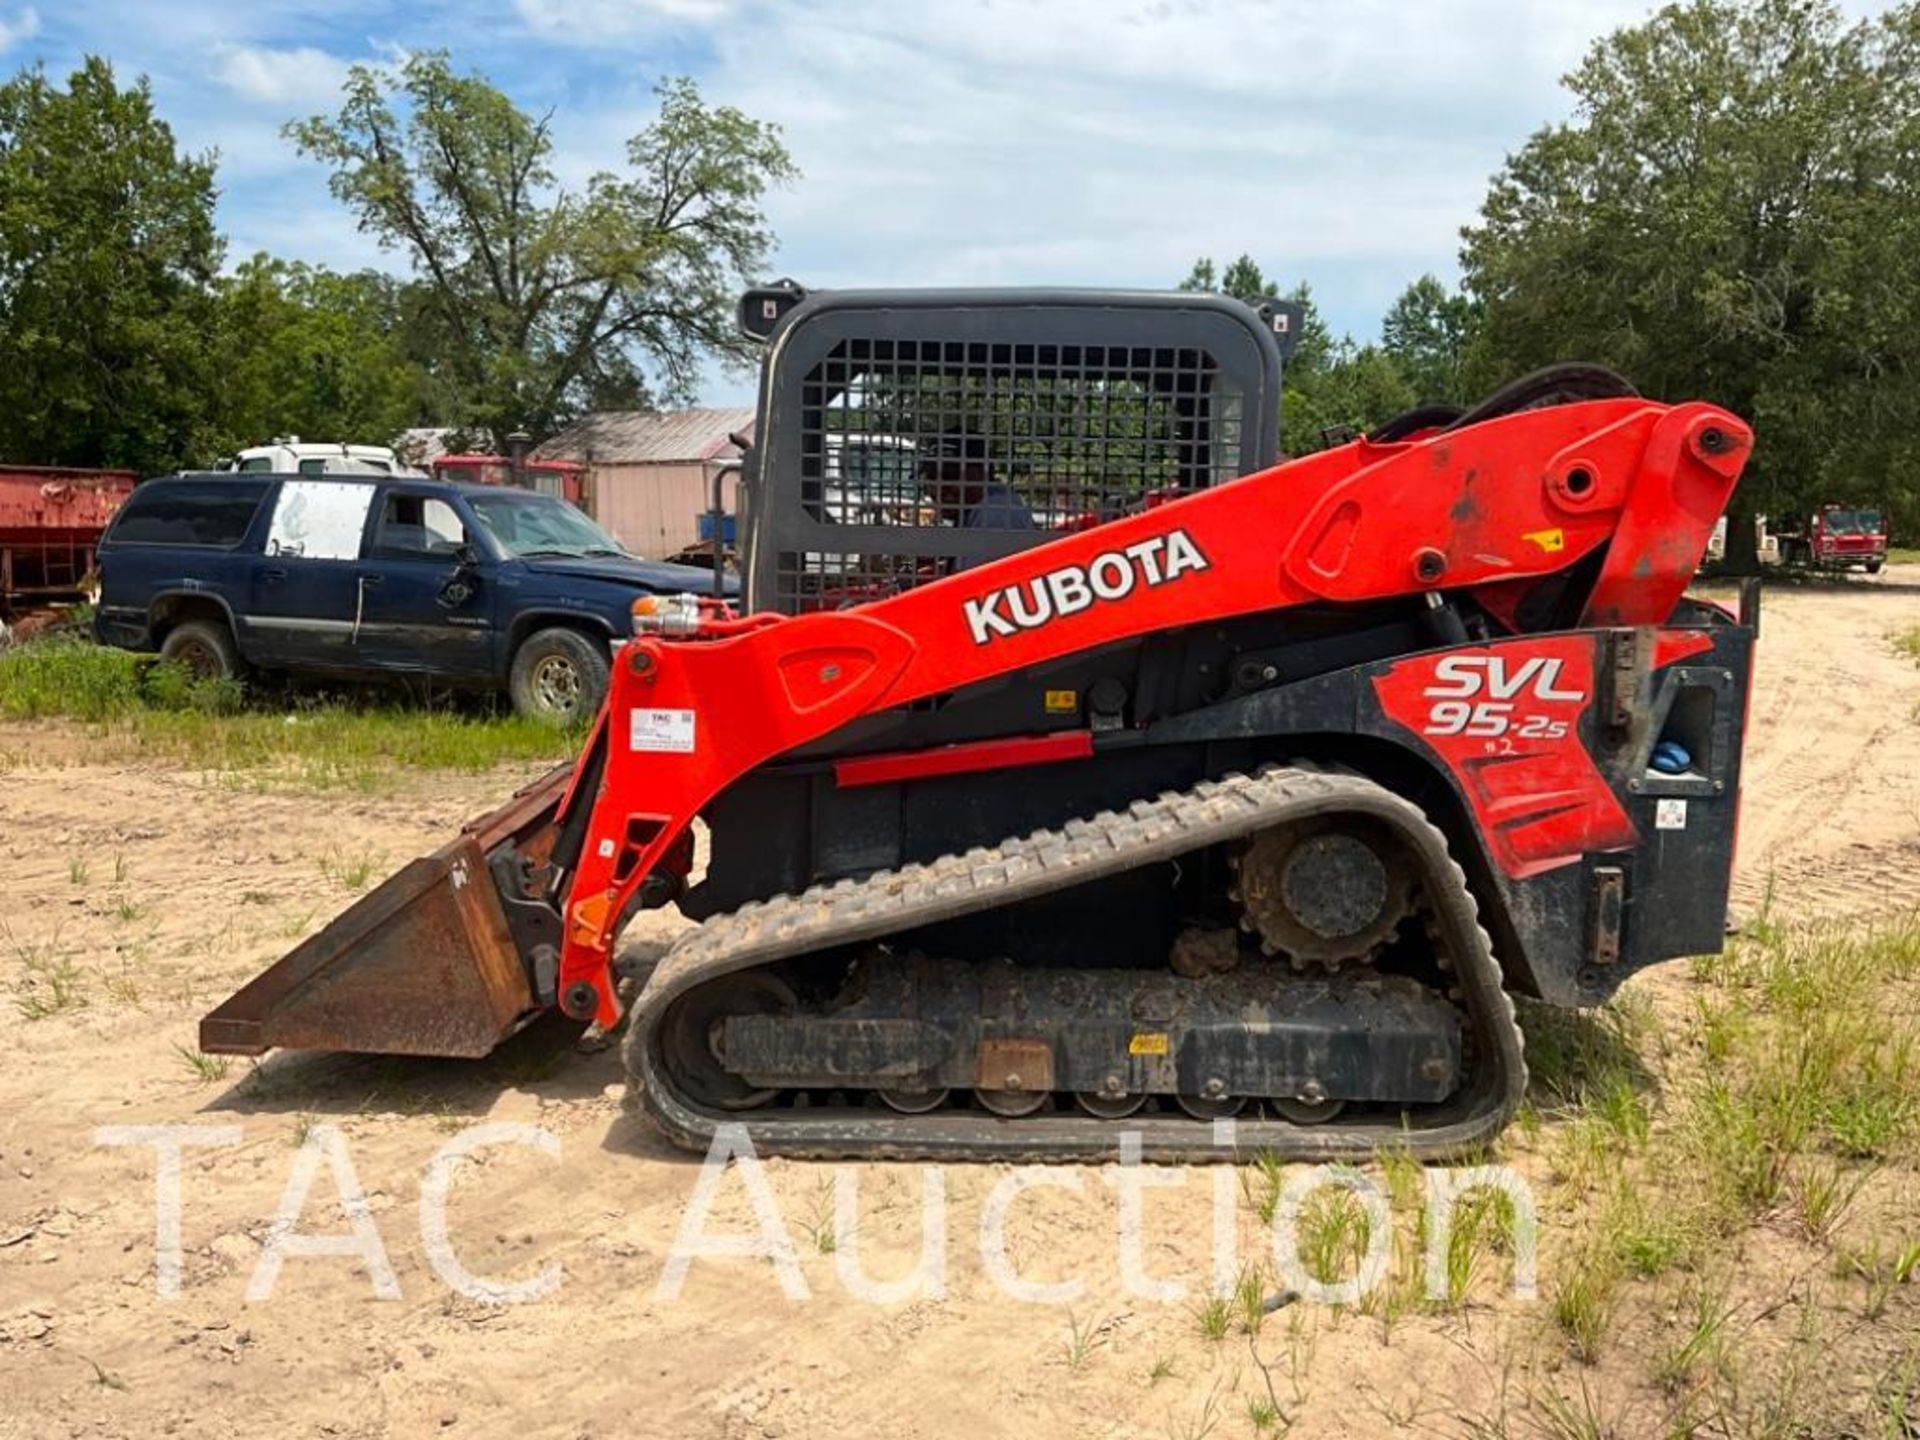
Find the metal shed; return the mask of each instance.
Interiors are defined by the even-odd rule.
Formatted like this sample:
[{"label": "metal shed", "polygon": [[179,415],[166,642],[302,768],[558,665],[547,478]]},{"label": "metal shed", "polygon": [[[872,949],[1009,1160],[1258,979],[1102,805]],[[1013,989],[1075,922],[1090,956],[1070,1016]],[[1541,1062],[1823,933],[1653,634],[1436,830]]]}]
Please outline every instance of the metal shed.
[{"label": "metal shed", "polygon": [[[698,541],[700,517],[710,509],[712,480],[716,465],[741,454],[729,437],[735,433],[751,434],[755,411],[745,408],[697,408],[674,412],[604,412],[581,419],[535,449],[535,458],[575,460],[586,464],[591,511],[596,519],[629,549],[648,558],[668,557]],[[730,514],[737,510],[732,476],[726,480],[725,505]]]}]

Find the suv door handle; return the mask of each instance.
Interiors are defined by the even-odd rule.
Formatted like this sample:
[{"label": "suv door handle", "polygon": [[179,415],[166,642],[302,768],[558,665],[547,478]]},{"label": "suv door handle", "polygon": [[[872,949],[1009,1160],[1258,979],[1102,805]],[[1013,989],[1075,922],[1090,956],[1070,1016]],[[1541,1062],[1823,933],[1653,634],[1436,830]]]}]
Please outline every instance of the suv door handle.
[{"label": "suv door handle", "polygon": [[384,580],[384,575],[377,573],[363,573],[359,578],[359,583],[362,588],[372,587],[382,584]]},{"label": "suv door handle", "polygon": [[265,568],[261,573],[264,579],[271,582],[279,582],[285,580],[287,576],[287,572],[284,568],[276,567]]}]

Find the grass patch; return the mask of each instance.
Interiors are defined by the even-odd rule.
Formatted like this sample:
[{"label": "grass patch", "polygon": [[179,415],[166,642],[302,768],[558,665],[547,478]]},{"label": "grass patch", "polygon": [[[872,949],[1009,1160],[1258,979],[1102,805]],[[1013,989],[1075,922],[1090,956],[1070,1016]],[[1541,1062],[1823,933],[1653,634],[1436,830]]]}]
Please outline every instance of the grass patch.
[{"label": "grass patch", "polygon": [[1920,661],[1920,627],[1913,627],[1902,631],[1894,632],[1890,637],[1893,646],[1900,653],[1916,661]]},{"label": "grass patch", "polygon": [[364,849],[350,856],[335,847],[319,860],[319,869],[323,875],[351,892],[362,892],[382,866],[385,858],[380,852]]},{"label": "grass patch", "polygon": [[15,1009],[24,1021],[36,1021],[88,1005],[84,977],[65,948],[60,945],[58,931],[45,941],[18,938],[5,924],[0,924],[0,936],[19,968],[20,975],[15,984]]},{"label": "grass patch", "polygon": [[1081,1321],[1069,1306],[1067,1314],[1069,1335],[1064,1347],[1066,1361],[1070,1369],[1077,1370],[1083,1367],[1095,1348],[1104,1343],[1107,1323],[1105,1318],[1088,1322]]},{"label": "grass patch", "polygon": [[1300,1209],[1297,1222],[1298,1252],[1303,1268],[1312,1279],[1323,1285],[1336,1285],[1351,1278],[1360,1268],[1368,1252],[1370,1218],[1362,1200],[1349,1189],[1325,1185],[1308,1196]]},{"label": "grass patch", "polygon": [[1666,1197],[1651,1194],[1639,1184],[1624,1180],[1618,1181],[1602,1212],[1599,1229],[1610,1247],[1612,1257],[1631,1275],[1649,1279],[1696,1261],[1704,1238],[1698,1217]]},{"label": "grass patch", "polygon": [[[1531,1102],[1548,1124],[1546,1156],[1560,1182],[1558,1261],[1548,1270],[1552,1316],[1573,1359],[1592,1364],[1610,1349],[1622,1315],[1639,1313],[1658,1293],[1650,1284],[1677,1271],[1686,1275],[1673,1324],[1644,1362],[1646,1383],[1685,1408],[1709,1402],[1750,1419],[1794,1397],[1741,1389],[1728,1283],[1709,1283],[1701,1273],[1752,1227],[1764,1225],[1833,1255],[1835,1275],[1861,1285],[1860,1309],[1873,1319],[1920,1266],[1920,1247],[1903,1238],[1864,1251],[1847,1245],[1845,1232],[1872,1219],[1866,1197],[1877,1175],[1911,1172],[1920,1127],[1920,914],[1868,926],[1786,924],[1763,915],[1720,954],[1695,961],[1692,1013],[1673,1016],[1664,1035],[1638,1002],[1582,1016],[1529,1007],[1522,1013],[1535,1074]],[[1449,1255],[1449,1287],[1471,1288],[1473,1266]]]},{"label": "grass patch", "polygon": [[178,666],[68,638],[51,638],[0,652],[0,716],[27,720],[64,718],[98,726],[103,736],[134,751],[253,780],[305,789],[381,790],[396,769],[482,771],[504,764],[565,759],[576,751],[580,735],[515,715],[503,706],[469,696],[463,703],[407,704],[389,691],[370,690],[339,695],[248,693],[230,682],[199,682]]},{"label": "grass patch", "polygon": [[1607,1244],[1590,1243],[1583,1254],[1562,1258],[1563,1280],[1553,1298],[1553,1316],[1567,1339],[1572,1354],[1585,1364],[1597,1363],[1613,1324],[1621,1278],[1621,1268]]},{"label": "grass patch", "polygon": [[1670,1344],[1655,1358],[1652,1378],[1665,1389],[1676,1392],[1711,1378],[1723,1377],[1728,1371],[1730,1338],[1728,1330],[1731,1308],[1724,1292],[1702,1285],[1695,1289],[1682,1317],[1683,1325]]},{"label": "grass patch", "polygon": [[16,1010],[26,1021],[37,1021],[87,1005],[83,979],[70,957],[52,956],[45,959],[26,962],[26,973],[16,1000]]},{"label": "grass patch", "polygon": [[1234,1311],[1232,1298],[1215,1293],[1194,1308],[1195,1323],[1203,1339],[1217,1343],[1224,1340],[1229,1331]]},{"label": "grass patch", "polygon": [[173,1047],[180,1062],[201,1084],[212,1083],[225,1079],[231,1068],[232,1058],[228,1056],[210,1055],[176,1042]]},{"label": "grass patch", "polygon": [[240,708],[240,688],[229,683],[197,681],[181,667],[160,664],[149,658],[67,637],[51,637],[0,652],[0,715],[26,719],[65,717],[98,723],[122,720],[145,711],[194,710],[216,713]]},{"label": "grass patch", "polygon": [[1510,1249],[1516,1221],[1510,1196],[1497,1190],[1483,1189],[1466,1196],[1455,1210],[1444,1259],[1446,1286],[1444,1305],[1451,1309],[1463,1305],[1476,1281],[1493,1266],[1493,1256]]}]

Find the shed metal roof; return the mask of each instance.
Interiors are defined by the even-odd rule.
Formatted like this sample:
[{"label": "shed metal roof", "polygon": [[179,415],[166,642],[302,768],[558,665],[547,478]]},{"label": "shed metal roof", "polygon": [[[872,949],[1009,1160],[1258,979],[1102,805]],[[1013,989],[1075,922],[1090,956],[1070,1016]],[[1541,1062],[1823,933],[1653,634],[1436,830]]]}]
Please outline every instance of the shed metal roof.
[{"label": "shed metal roof", "polygon": [[756,412],[751,407],[697,408],[671,412],[603,412],[584,417],[540,445],[534,453],[541,458],[563,458],[602,463],[663,463],[703,461],[734,453],[729,434],[742,431],[751,432]]}]

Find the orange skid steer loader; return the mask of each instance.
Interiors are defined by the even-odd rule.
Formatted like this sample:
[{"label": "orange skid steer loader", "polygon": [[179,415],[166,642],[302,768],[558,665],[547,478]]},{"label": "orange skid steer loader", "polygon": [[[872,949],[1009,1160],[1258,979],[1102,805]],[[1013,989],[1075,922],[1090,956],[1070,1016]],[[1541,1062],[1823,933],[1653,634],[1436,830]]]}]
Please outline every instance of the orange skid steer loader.
[{"label": "orange skid steer loader", "polygon": [[[1233,1145],[1291,1156],[1362,1155],[1388,1137],[1438,1157],[1488,1139],[1512,1116],[1526,1077],[1510,995],[1592,1006],[1641,966],[1722,944],[1758,592],[1732,614],[1683,593],[1753,445],[1748,426],[1713,405],[1655,403],[1606,370],[1568,365],[1525,378],[1468,412],[1433,406],[1299,460],[1279,456],[1281,373],[1297,311],[1209,296],[1064,291],[807,292],[784,282],[746,296],[742,323],[767,341],[754,444],[742,482],[743,615],[701,596],[641,600],[581,757],[401,872],[204,1018],[204,1050],[257,1055],[271,1046],[477,1057],[545,1011],[624,1031],[630,1097],[677,1143],[701,1149],[721,1122],[743,1122],[763,1154],[1104,1159],[1124,1127],[1152,1158],[1225,1159],[1212,1119],[1237,1115]],[[620,928],[638,909],[668,905],[694,920],[633,995],[615,984]],[[694,821],[710,832],[710,859],[695,871]]]}]

